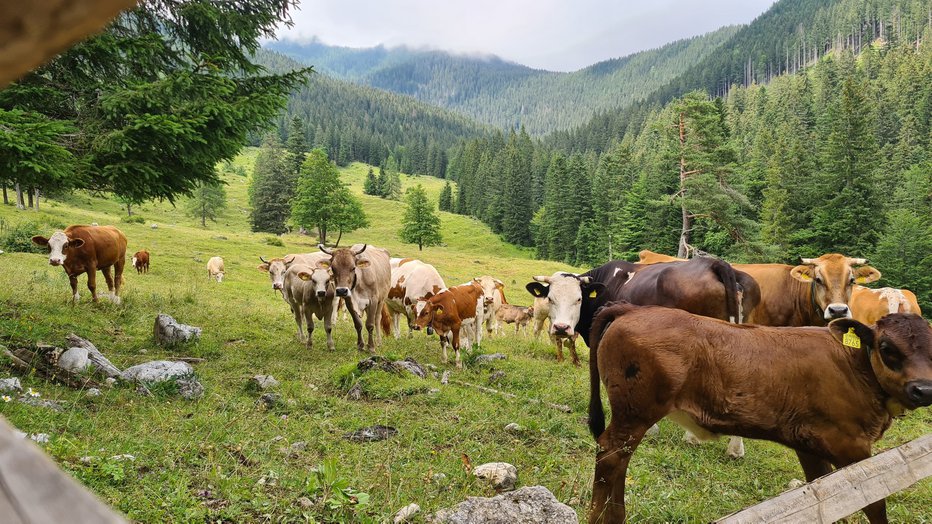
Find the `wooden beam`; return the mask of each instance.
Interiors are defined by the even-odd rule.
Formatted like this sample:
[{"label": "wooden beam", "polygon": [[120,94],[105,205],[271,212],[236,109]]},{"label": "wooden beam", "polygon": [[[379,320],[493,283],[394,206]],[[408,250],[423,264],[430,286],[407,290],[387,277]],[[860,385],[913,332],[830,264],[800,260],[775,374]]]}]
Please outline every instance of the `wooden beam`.
[{"label": "wooden beam", "polygon": [[12,427],[0,415],[0,521],[7,523],[34,523],[53,522],[81,524],[126,524],[126,520],[99,500],[87,489],[57,467],[54,462],[29,440],[17,435]]},{"label": "wooden beam", "polygon": [[789,491],[756,505],[737,512],[716,521],[717,524],[776,523],[805,522],[814,523],[831,523],[857,512],[865,506],[909,487],[919,481],[932,476],[932,433],[836,471],[798,488]]}]

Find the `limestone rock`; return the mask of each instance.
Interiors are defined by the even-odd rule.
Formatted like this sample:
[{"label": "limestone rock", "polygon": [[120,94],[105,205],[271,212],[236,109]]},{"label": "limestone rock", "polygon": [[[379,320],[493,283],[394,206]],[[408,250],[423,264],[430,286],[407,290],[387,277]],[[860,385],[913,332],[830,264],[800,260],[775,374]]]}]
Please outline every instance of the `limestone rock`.
[{"label": "limestone rock", "polygon": [[491,354],[486,354],[477,356],[475,360],[477,364],[489,363],[496,360],[502,360],[507,358],[505,354],[499,353],[493,353]]},{"label": "limestone rock", "polygon": [[410,521],[412,517],[420,511],[420,507],[417,503],[412,503],[400,509],[395,515],[393,521],[394,524],[401,524]]},{"label": "limestone rock", "polygon": [[86,370],[89,364],[89,353],[87,348],[81,347],[72,347],[63,352],[60,356],[57,363],[59,367],[68,372],[77,374]]},{"label": "limestone rock", "polygon": [[344,435],[345,439],[355,442],[371,442],[384,440],[390,438],[398,433],[397,429],[393,427],[381,425],[376,425],[372,426],[366,427]]},{"label": "limestone rock", "polygon": [[509,524],[519,522],[523,524],[578,524],[578,519],[575,511],[567,505],[560,503],[548,489],[541,486],[531,486],[489,498],[479,497],[471,497],[454,507],[438,511],[430,521],[439,524]]},{"label": "limestone rock", "polygon": [[514,489],[517,478],[517,471],[516,467],[510,464],[502,462],[494,462],[480,465],[473,470],[473,474],[478,478],[488,480],[496,491],[509,491]]},{"label": "limestone rock", "polygon": [[249,386],[262,391],[277,387],[281,383],[270,375],[255,375],[249,379]]},{"label": "limestone rock", "polygon": [[157,344],[164,345],[173,345],[187,342],[195,340],[199,338],[202,332],[201,328],[178,323],[175,319],[168,315],[161,313],[157,315],[154,326],[154,337]]},{"label": "limestone rock", "polygon": [[134,382],[151,383],[161,382],[186,376],[193,374],[193,369],[188,363],[175,361],[161,361],[153,361],[130,367],[123,371],[121,376],[123,380]]},{"label": "limestone rock", "polygon": [[0,379],[0,392],[6,393],[7,392],[22,392],[23,390],[19,377],[12,377]]}]

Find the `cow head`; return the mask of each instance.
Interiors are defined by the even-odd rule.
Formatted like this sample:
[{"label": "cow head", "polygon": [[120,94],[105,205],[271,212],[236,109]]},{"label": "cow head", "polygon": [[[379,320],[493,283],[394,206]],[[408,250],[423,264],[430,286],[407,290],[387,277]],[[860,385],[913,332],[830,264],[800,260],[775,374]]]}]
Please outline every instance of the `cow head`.
[{"label": "cow head", "polygon": [[303,281],[307,282],[311,285],[315,295],[319,299],[325,298],[329,296],[332,297],[334,293],[331,284],[332,272],[328,269],[324,269],[319,267],[311,268],[307,268],[307,266],[301,266],[310,270],[299,271],[296,276]]},{"label": "cow head", "polygon": [[224,271],[220,270],[222,271],[215,272],[217,273],[214,275],[218,283],[221,283],[224,277]]},{"label": "cow head", "polygon": [[319,268],[332,270],[336,295],[345,298],[352,296],[352,292],[356,285],[357,275],[356,268],[364,269],[370,266],[369,260],[361,259],[360,255],[367,249],[367,244],[358,250],[347,248],[329,250],[322,244],[317,245],[321,251],[331,256],[330,260],[322,260],[317,263]]},{"label": "cow head", "polygon": [[868,326],[852,319],[839,319],[831,322],[828,327],[834,337],[853,350],[867,351],[874,374],[883,390],[896,402],[909,409],[932,405],[932,326],[919,315],[898,313],[883,317],[873,326]]},{"label": "cow head", "polygon": [[295,259],[294,255],[290,255],[283,258],[274,258],[268,261],[260,256],[259,259],[263,263],[256,267],[261,271],[268,272],[272,283],[272,288],[279,291],[283,289],[285,273]]},{"label": "cow head", "polygon": [[482,291],[484,307],[488,308],[493,304],[497,293],[503,293],[504,285],[502,281],[490,276],[483,276],[473,279],[473,283],[481,287]]},{"label": "cow head", "polygon": [[85,243],[83,239],[77,238],[69,238],[63,231],[55,231],[50,238],[39,236],[32,237],[32,242],[41,246],[46,246],[49,250],[49,264],[53,266],[59,266],[63,264],[70,250],[81,248]]},{"label": "cow head", "polygon": [[527,283],[526,288],[535,298],[546,298],[549,307],[550,329],[550,334],[557,337],[571,337],[575,335],[575,327],[578,323],[585,302],[594,301],[605,289],[604,283],[592,282],[590,277],[583,277],[570,273],[558,272],[551,276],[534,276],[535,282]]},{"label": "cow head", "polygon": [[449,314],[439,300],[436,300],[436,295],[423,301],[423,306],[419,300],[418,304],[421,308],[411,329],[417,330],[426,329],[428,335],[432,335],[434,331],[433,324],[435,320],[442,320],[445,315]]},{"label": "cow head", "polygon": [[876,281],[880,278],[881,273],[873,267],[866,265],[868,260],[861,258],[851,258],[838,254],[826,254],[813,259],[802,258],[802,264],[791,269],[791,276],[801,281],[812,284],[812,303],[818,306],[825,320],[831,320],[837,318],[851,318],[851,312],[848,304],[854,284],[863,284]]}]

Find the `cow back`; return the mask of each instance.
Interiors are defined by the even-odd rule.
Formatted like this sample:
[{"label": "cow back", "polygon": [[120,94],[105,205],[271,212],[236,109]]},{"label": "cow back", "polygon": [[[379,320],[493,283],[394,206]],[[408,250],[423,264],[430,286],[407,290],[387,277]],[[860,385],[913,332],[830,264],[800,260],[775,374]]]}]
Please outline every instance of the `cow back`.
[{"label": "cow back", "polygon": [[108,267],[116,264],[118,260],[124,260],[126,256],[127,239],[120,230],[112,226],[95,226],[73,225],[65,229],[64,233],[70,238],[79,238],[84,241],[84,245],[79,248],[71,248],[65,262],[65,266],[69,267],[69,259],[74,264],[85,266],[92,263],[98,268]]},{"label": "cow back", "polygon": [[[369,262],[369,266],[364,268],[356,267],[356,287],[352,293],[364,295],[374,301],[383,302],[387,299],[392,279],[389,251],[368,244],[363,254],[358,255],[358,260],[365,260]],[[362,249],[365,244],[356,244],[351,247],[355,251]]]}]

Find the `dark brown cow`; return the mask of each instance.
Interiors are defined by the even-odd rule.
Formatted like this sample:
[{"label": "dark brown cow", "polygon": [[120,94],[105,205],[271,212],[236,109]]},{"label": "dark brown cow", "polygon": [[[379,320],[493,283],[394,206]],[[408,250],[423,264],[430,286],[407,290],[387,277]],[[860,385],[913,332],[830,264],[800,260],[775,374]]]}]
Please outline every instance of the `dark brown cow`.
[{"label": "dark brown cow", "polygon": [[[49,265],[62,266],[69,278],[73,295],[73,302],[78,300],[77,281],[78,276],[83,273],[87,273],[87,286],[95,303],[99,300],[96,290],[96,273],[99,269],[105,277],[110,295],[115,303],[120,303],[119,292],[123,282],[123,271],[125,264],[127,239],[120,230],[112,226],[95,226],[73,225],[62,231],[56,231],[48,238],[41,236],[35,236],[31,238],[35,244],[48,247],[49,251]],[[115,269],[115,277],[111,275],[111,267]]]},{"label": "dark brown cow", "polygon": [[[727,434],[774,441],[795,449],[808,481],[830,472],[831,466],[842,467],[871,456],[871,448],[904,408],[912,409],[932,405],[932,328],[921,316],[895,313],[880,320],[872,327],[850,319],[836,319],[826,328],[784,328],[730,324],[677,310],[620,303],[601,310],[593,326],[591,342],[589,426],[601,449],[597,454],[590,523],[621,523],[625,520],[624,487],[628,462],[647,430],[664,416],[706,438]],[[883,499],[864,508],[871,524],[887,523]],[[609,397],[612,417],[607,430],[600,395],[600,374]]]},{"label": "dark brown cow", "polygon": [[[415,321],[414,329],[418,330],[430,327],[439,334],[443,355],[443,363],[448,362],[447,347],[452,338],[452,345],[455,352],[456,366],[462,368],[460,355],[461,339],[461,332],[465,329],[471,329],[478,344],[481,340],[484,296],[481,286],[472,280],[471,282],[444,290],[428,299]],[[468,334],[465,338],[468,348],[469,340]]]},{"label": "dark brown cow", "polygon": [[135,253],[132,258],[132,262],[133,266],[137,269],[137,273],[141,274],[144,273],[148,273],[150,261],[150,253],[146,250],[142,250]]}]

